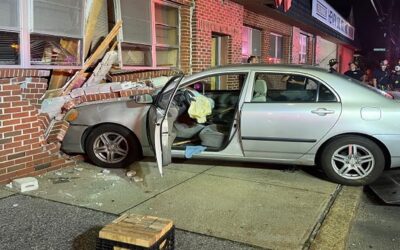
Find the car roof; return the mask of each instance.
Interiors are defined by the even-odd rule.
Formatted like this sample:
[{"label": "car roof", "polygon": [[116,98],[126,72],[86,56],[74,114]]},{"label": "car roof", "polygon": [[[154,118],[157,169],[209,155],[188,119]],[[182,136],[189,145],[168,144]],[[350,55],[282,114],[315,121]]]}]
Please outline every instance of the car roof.
[{"label": "car roof", "polygon": [[305,72],[312,73],[310,72],[317,73],[330,73],[327,69],[309,65],[287,64],[250,64],[234,64],[219,66],[214,67],[206,69],[200,72],[196,72],[191,75],[185,77],[183,82],[187,82],[192,80],[193,78],[197,78],[203,76],[201,75],[206,75],[216,73],[223,71],[229,72],[230,71],[237,71],[235,72],[245,71],[271,70],[276,71],[297,71],[307,73]]}]

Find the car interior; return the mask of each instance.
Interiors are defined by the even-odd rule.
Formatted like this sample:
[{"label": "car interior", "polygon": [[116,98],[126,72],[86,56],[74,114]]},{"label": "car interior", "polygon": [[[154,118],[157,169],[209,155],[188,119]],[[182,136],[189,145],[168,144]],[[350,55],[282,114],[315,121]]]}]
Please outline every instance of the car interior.
[{"label": "car interior", "polygon": [[319,101],[324,101],[329,102],[336,101],[336,98],[329,89],[315,80],[305,76],[286,74],[281,74],[259,73],[256,77],[253,90],[253,97],[252,102],[303,102],[316,102],[319,94]]},{"label": "car interior", "polygon": [[218,151],[222,150],[227,146],[233,126],[236,111],[237,111],[242,84],[245,78],[245,74],[237,74],[233,75],[227,75],[203,78],[187,87],[177,90],[170,107],[168,119],[170,124],[173,123],[170,141],[172,144],[172,149],[179,149],[183,150],[188,146],[204,146],[206,151]]}]

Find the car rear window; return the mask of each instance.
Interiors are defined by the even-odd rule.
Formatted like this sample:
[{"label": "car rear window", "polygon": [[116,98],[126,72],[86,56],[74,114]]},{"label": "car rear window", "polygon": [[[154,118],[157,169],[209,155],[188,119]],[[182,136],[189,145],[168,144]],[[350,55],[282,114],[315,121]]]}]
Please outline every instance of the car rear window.
[{"label": "car rear window", "polygon": [[383,90],[378,89],[374,87],[360,81],[349,77],[345,75],[342,75],[338,73],[333,73],[342,78],[344,78],[349,81],[362,87],[368,89],[368,90],[385,97],[389,99],[395,99],[393,95]]}]

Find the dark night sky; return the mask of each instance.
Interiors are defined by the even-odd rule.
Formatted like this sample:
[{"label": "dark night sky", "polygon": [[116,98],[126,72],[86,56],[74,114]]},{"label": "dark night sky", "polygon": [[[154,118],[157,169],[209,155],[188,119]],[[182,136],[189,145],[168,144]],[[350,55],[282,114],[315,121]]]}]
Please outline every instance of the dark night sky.
[{"label": "dark night sky", "polygon": [[[389,26],[387,22],[378,23],[379,18],[371,4],[371,0],[325,0],[330,4],[344,17],[347,19],[353,6],[354,25],[356,29],[356,37],[355,41],[357,46],[361,49],[362,54],[370,57],[370,59],[382,58],[386,56],[383,52],[372,53],[373,48],[383,48],[387,47],[388,39],[388,35],[385,39],[384,32],[388,33]],[[396,58],[400,57],[400,53],[399,49],[400,45],[400,0],[393,0],[394,6],[392,9],[393,15],[392,37],[396,44],[392,49],[391,55]],[[391,3],[391,0],[374,0],[380,13],[380,18],[387,18]]]}]

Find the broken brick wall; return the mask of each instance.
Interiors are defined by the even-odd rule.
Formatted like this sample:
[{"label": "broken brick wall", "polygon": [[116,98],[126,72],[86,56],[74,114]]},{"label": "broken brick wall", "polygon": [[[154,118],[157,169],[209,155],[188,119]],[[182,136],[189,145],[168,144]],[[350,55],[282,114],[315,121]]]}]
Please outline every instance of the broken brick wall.
[{"label": "broken brick wall", "polygon": [[50,121],[47,116],[39,113],[39,106],[38,101],[46,89],[47,85],[47,79],[42,76],[49,76],[49,71],[33,70],[24,70],[0,69],[0,183],[5,183],[14,178],[40,174],[67,166],[74,165],[73,161],[68,160],[60,155],[60,145],[58,141],[52,139],[62,136],[66,132],[61,130],[66,130],[67,126],[66,122],[59,121],[54,124],[54,129],[50,129],[49,134],[50,144],[45,137],[45,131],[50,125]]}]

